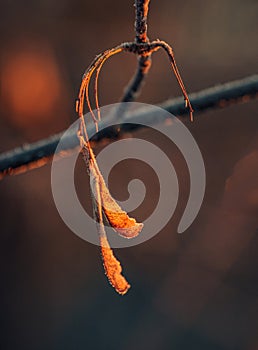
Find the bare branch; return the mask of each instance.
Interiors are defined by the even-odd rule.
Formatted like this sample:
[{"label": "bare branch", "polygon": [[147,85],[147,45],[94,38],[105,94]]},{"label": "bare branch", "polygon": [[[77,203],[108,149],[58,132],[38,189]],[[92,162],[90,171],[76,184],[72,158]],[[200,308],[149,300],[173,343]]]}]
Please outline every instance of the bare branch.
[{"label": "bare branch", "polygon": [[151,55],[146,56],[146,55],[142,56],[139,56],[138,61],[138,66],[134,76],[126,88],[123,96],[121,100],[121,102],[129,102],[134,101],[138,94],[139,94],[145,78],[151,66]]},{"label": "bare branch", "polygon": [[136,35],[135,42],[140,43],[145,43],[149,41],[148,37],[147,36],[147,20],[149,4],[150,0],[135,0],[135,29]]},{"label": "bare branch", "polygon": [[[224,108],[233,104],[246,102],[258,97],[258,75],[253,75],[243,79],[212,87],[190,95],[190,99],[193,107],[196,113],[209,109],[220,108]],[[56,148],[62,134],[60,133],[34,143],[25,145],[0,155],[0,179],[7,175],[17,174],[31,170],[31,169],[41,167],[51,160]],[[185,106],[182,98],[174,98],[159,105],[161,107],[173,114],[178,116],[182,116],[186,114]],[[131,124],[123,124],[121,129],[118,135],[110,135],[107,130],[98,134],[94,141],[99,142],[106,138],[116,138],[127,132],[132,130]],[[76,134],[78,130],[74,130],[74,132],[67,138],[66,147],[63,151],[62,156],[68,153],[75,148],[79,146],[79,142]],[[133,114],[126,118],[125,123],[131,123],[135,120],[142,121],[148,119],[148,123],[158,123],[157,116],[150,120],[150,115],[143,112],[139,115]],[[94,129],[94,125],[90,125],[89,128]],[[136,125],[133,128],[134,130],[140,126]]]}]

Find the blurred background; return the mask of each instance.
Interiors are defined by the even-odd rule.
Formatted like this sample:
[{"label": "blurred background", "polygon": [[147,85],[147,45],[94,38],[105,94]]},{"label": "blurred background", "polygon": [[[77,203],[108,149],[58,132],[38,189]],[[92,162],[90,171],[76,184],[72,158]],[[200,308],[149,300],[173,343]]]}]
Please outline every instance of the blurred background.
[{"label": "blurred background", "polygon": [[[175,349],[258,350],[258,257],[258,139],[257,100],[222,110],[210,111],[197,115],[193,124],[185,117],[184,122],[195,138],[203,154],[207,175],[207,190],[201,210],[193,225],[181,236],[175,232],[184,209],[189,191],[188,173],[182,156],[166,140],[155,138],[173,162],[180,180],[180,200],[174,216],[167,225],[157,236],[141,245],[114,251],[123,264],[123,271],[133,286],[126,296],[118,296],[109,285],[104,274],[98,248],[82,240],[66,227],[56,210],[51,193],[50,178],[51,165],[14,177],[7,177],[0,182],[1,200],[1,233],[0,237],[1,281],[1,330],[0,343],[1,349],[125,349]],[[0,22],[2,43],[0,57],[1,81],[0,147],[2,152],[66,129],[76,118],[74,105],[83,72],[96,55],[106,49],[134,38],[134,14],[133,1],[42,0],[12,1],[1,2]],[[256,0],[196,1],[152,0],[150,4],[149,25],[149,37],[163,39],[172,45],[188,91],[193,92],[220,83],[244,77],[257,71],[257,26],[258,4]],[[146,202],[133,214],[141,221],[155,204],[158,194],[148,166],[129,163],[115,167],[110,180],[111,191],[119,199],[127,199],[127,181],[140,175],[147,188]],[[120,54],[106,63],[100,77],[100,105],[117,102],[136,65],[136,58],[130,54]],[[142,93],[138,101],[156,104],[181,93],[164,54],[160,52],[153,57],[153,65]],[[88,179],[82,162],[77,162],[76,183],[81,200],[90,209]],[[147,139],[154,136],[142,131],[136,135]]]}]

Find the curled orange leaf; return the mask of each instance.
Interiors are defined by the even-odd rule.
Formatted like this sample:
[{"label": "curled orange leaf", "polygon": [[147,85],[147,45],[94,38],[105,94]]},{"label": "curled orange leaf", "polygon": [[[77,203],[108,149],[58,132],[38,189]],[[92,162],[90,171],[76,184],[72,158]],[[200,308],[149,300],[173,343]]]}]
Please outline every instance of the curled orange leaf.
[{"label": "curled orange leaf", "polygon": [[119,294],[123,295],[127,292],[130,287],[130,285],[122,274],[122,268],[120,263],[116,258],[114,255],[112,250],[109,245],[106,235],[100,235],[101,255],[102,253],[103,264],[105,271],[106,276],[107,276],[110,283],[115,289]]},{"label": "curled orange leaf", "polygon": [[[98,178],[99,185],[100,189],[100,199],[103,211],[107,220],[110,225],[117,233],[123,237],[128,239],[136,237],[141,231],[143,227],[143,223],[137,223],[135,219],[130,217],[126,212],[122,210],[122,209],[111,195],[106,185],[103,177],[98,167],[96,160],[91,149],[90,157],[91,155],[90,167],[91,165],[91,174]],[[97,193],[92,194],[97,198]]]},{"label": "curled orange leaf", "polygon": [[101,189],[99,176],[94,165],[94,162],[91,158],[88,164],[90,176],[92,196],[93,211],[94,217],[96,221],[98,229],[99,236],[101,249],[101,253],[106,276],[107,276],[110,283],[119,294],[123,295],[127,292],[130,287],[130,285],[122,274],[122,268],[120,262],[116,259],[110,246],[108,242],[103,221],[102,209],[101,194]]}]

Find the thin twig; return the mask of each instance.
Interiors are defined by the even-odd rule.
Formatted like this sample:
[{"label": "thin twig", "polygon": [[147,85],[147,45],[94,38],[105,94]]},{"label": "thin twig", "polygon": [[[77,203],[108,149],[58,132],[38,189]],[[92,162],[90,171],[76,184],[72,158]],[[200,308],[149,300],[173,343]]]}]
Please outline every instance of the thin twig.
[{"label": "thin twig", "polygon": [[[143,82],[151,66],[151,57],[153,53],[161,49],[165,51],[168,56],[173,71],[183,94],[185,102],[185,107],[188,107],[189,111],[190,120],[193,121],[193,109],[187,92],[176,63],[172,47],[164,41],[158,39],[150,42],[147,33],[147,20],[150,0],[135,0],[135,32],[136,34],[134,42],[125,42],[115,47],[106,50],[97,56],[86,70],[83,76],[77,101],[76,102],[76,110],[80,118],[80,124],[78,136],[85,144],[88,142],[88,138],[86,124],[84,118],[84,104],[85,100],[94,122],[96,131],[98,131],[98,123],[101,118],[99,106],[98,91],[98,80],[101,69],[106,60],[115,55],[122,52],[129,52],[138,56],[138,65],[137,70],[133,78],[130,82],[126,90],[122,99],[122,102],[126,102],[133,101],[139,92]],[[95,72],[94,96],[95,98],[95,104],[97,111],[97,119],[95,115],[89,96],[89,87],[91,79]],[[124,112],[124,108],[118,110],[119,113]]]},{"label": "thin twig", "polygon": [[[246,102],[258,97],[258,75],[253,75],[243,79],[212,87],[190,95],[191,102],[196,113],[210,109],[223,108],[233,104]],[[63,133],[60,133],[34,143],[25,145],[0,155],[0,179],[7,175],[12,175],[21,173],[43,166],[51,160],[59,141]],[[182,116],[186,114],[185,107],[181,97],[163,102],[160,106],[171,113],[178,116]],[[79,146],[77,135],[77,130],[66,139],[65,147],[59,157],[67,155],[75,148]],[[144,118],[150,124],[159,122],[156,116],[151,121],[149,114],[144,114],[144,110],[140,116],[133,114],[126,119],[126,123],[133,122],[135,120],[144,121]],[[124,124],[118,135],[121,136],[132,129],[130,124]],[[95,142],[111,137],[107,129],[99,135]],[[89,129],[94,129],[94,125],[89,125]],[[140,126],[136,125],[135,124],[134,129]],[[118,136],[114,134],[114,138]]]},{"label": "thin twig", "polygon": [[147,55],[149,56],[140,56],[138,59],[138,65],[137,70],[134,76],[126,88],[123,96],[121,100],[121,102],[131,102],[135,100],[138,94],[139,94],[145,78],[151,66],[151,55]]},{"label": "thin twig", "polygon": [[[151,66],[151,54],[147,55],[140,54],[138,60],[138,65],[137,70],[134,76],[126,88],[123,96],[121,100],[123,102],[130,102],[134,100],[137,96],[141,90],[142,84]],[[147,35],[147,22],[148,8],[150,0],[140,1],[135,0],[135,34],[136,32],[135,42],[139,44],[144,43],[150,42]]]},{"label": "thin twig", "polygon": [[135,0],[135,29],[136,35],[135,42],[139,44],[149,42],[149,40],[147,34],[147,20],[149,5],[150,0]]}]

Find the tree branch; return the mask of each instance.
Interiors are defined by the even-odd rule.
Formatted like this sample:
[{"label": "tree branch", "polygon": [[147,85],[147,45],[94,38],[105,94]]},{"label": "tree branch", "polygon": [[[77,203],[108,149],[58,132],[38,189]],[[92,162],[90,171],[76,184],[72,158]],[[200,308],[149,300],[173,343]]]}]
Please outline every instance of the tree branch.
[{"label": "tree branch", "polygon": [[124,94],[121,100],[121,102],[129,102],[134,101],[137,96],[140,92],[141,88],[151,66],[151,55],[146,55],[148,56],[139,56],[138,59],[138,66],[134,76],[125,89]]},{"label": "tree branch", "polygon": [[[191,102],[196,114],[199,112],[216,108],[224,108],[230,105],[243,102],[247,102],[258,97],[258,75],[253,75],[243,79],[212,87],[190,95]],[[0,155],[0,179],[7,175],[19,174],[44,165],[51,160],[56,148],[62,134],[60,133],[34,143],[25,145]],[[178,116],[182,116],[186,114],[184,103],[182,98],[174,98],[159,105],[161,107],[173,114]],[[106,129],[95,137],[93,141],[98,142],[106,138],[114,138],[119,137],[123,134],[134,129],[139,128],[139,125],[122,124],[122,127],[118,135],[110,135]],[[139,115],[132,114],[123,121],[126,123],[132,123],[135,121],[143,121],[148,119],[148,124],[160,122],[156,116],[151,116],[143,111]],[[61,157],[80,145],[76,134],[77,130],[67,138]],[[95,128],[91,124],[89,127]]]}]

